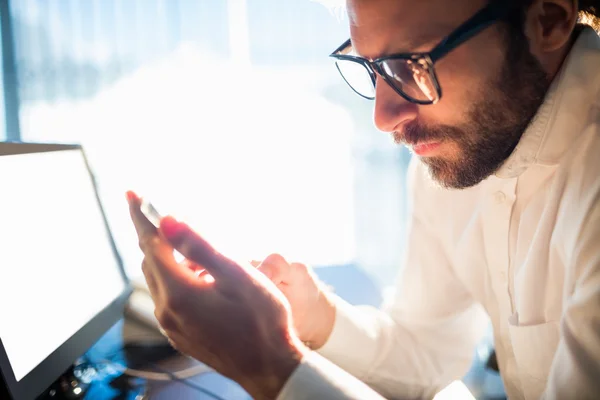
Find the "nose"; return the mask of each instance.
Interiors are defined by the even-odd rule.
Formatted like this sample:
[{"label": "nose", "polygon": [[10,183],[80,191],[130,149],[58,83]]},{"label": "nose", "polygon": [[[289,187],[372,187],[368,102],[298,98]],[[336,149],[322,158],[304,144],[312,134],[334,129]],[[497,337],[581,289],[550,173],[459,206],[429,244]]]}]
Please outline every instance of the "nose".
[{"label": "nose", "polygon": [[402,97],[379,75],[377,75],[375,94],[374,123],[379,130],[389,133],[402,130],[402,126],[416,118],[418,114],[418,106],[408,101]]}]

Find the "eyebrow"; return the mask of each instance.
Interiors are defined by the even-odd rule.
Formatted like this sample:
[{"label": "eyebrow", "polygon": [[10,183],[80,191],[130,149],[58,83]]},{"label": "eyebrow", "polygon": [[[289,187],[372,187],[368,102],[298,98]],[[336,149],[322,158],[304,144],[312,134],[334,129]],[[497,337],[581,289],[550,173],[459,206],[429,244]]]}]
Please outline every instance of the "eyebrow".
[{"label": "eyebrow", "polygon": [[456,27],[451,27],[447,25],[437,24],[429,30],[420,32],[403,39],[400,45],[391,45],[379,54],[369,54],[374,57],[365,57],[365,55],[359,54],[357,53],[353,41],[350,42],[354,53],[366,58],[375,59],[396,54],[408,54],[417,52],[415,49],[421,48],[427,45],[431,45],[431,50],[445,39]]},{"label": "eyebrow", "polygon": [[[406,39],[402,49],[410,49],[407,51],[402,50],[402,52],[406,52],[408,53],[415,52],[414,49],[420,48],[426,45],[432,44],[436,45],[440,43],[444,38],[452,32],[452,28],[448,28],[447,26],[436,26],[436,28],[431,30],[427,32],[421,32]],[[390,49],[397,53],[398,47]]]}]

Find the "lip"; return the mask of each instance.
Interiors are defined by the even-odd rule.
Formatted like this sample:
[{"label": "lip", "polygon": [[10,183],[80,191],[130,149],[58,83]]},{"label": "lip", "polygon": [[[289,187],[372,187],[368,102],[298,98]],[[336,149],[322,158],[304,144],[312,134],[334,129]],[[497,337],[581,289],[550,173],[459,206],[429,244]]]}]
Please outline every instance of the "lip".
[{"label": "lip", "polygon": [[436,149],[440,146],[441,142],[429,142],[425,143],[420,143],[412,146],[412,148],[413,152],[419,156],[425,157],[430,156],[433,154]]}]

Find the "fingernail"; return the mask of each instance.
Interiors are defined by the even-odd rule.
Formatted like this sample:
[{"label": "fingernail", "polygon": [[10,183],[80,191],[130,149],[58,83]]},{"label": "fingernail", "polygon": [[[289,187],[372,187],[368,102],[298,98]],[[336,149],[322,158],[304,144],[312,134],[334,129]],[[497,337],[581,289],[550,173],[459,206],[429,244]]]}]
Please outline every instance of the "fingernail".
[{"label": "fingernail", "polygon": [[131,203],[132,202],[138,199],[138,196],[132,191],[127,191],[126,193],[127,201]]},{"label": "fingernail", "polygon": [[178,238],[181,234],[186,228],[186,225],[178,221],[171,216],[167,216],[162,219],[160,225],[160,229],[167,238]]}]

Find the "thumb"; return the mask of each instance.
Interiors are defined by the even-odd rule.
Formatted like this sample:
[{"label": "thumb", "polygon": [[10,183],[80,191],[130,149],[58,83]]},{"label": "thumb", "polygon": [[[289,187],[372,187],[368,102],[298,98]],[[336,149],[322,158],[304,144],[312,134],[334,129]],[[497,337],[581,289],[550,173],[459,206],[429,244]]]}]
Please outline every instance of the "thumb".
[{"label": "thumb", "polygon": [[268,277],[271,281],[277,285],[283,282],[287,281],[287,277],[289,277],[291,266],[284,257],[279,254],[272,254],[267,256],[258,267],[258,270]]},{"label": "thumb", "polygon": [[189,260],[198,264],[209,272],[217,281],[221,279],[231,279],[242,276],[244,272],[244,268],[232,260],[226,257],[213,248],[209,243],[190,227],[186,224],[178,221],[169,215],[161,219],[160,228],[161,232],[173,248],[177,250]]},{"label": "thumb", "polygon": [[250,264],[257,269],[264,275],[271,280],[273,280],[272,277],[273,274],[270,267],[266,265],[265,264],[264,266],[262,261],[254,260],[250,260]]}]

